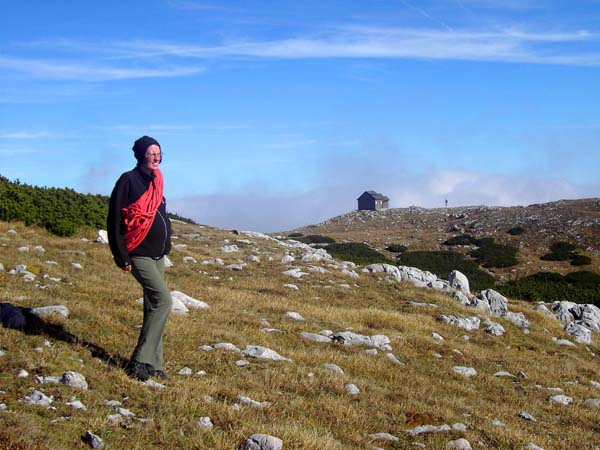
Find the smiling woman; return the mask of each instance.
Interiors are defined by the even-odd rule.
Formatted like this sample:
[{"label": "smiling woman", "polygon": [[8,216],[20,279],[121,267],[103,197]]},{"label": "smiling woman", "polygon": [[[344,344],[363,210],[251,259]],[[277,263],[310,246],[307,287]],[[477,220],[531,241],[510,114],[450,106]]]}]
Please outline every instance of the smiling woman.
[{"label": "smiling woman", "polygon": [[137,164],[136,168],[121,175],[114,188],[110,199],[107,226],[109,242],[115,262],[124,272],[131,273],[143,288],[144,298],[144,318],[137,345],[134,351],[127,369],[129,375],[143,382],[152,376],[167,380],[163,367],[163,331],[172,306],[171,294],[164,280],[164,256],[169,253],[171,246],[171,225],[166,213],[166,204],[163,194],[163,178],[159,166],[162,160],[160,144],[152,137],[144,136],[135,142],[133,149]]}]

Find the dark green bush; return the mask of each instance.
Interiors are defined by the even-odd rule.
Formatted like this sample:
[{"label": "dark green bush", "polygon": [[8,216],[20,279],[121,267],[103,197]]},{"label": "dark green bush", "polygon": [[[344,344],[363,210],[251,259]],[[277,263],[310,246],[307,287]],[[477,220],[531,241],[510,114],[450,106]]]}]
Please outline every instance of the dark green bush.
[{"label": "dark green bush", "polygon": [[[501,285],[497,286],[497,290],[504,295],[508,297],[524,300],[535,301],[543,301],[547,302],[561,300],[566,300],[578,303],[590,303],[600,307],[600,285],[592,283],[580,283],[582,282],[569,283],[567,280],[570,274],[565,277],[557,273],[541,272],[521,279],[509,281]],[[580,277],[586,278],[592,276],[588,275],[575,275],[576,280]]]},{"label": "dark green bush", "polygon": [[551,252],[542,256],[540,259],[546,261],[566,261],[572,258],[573,254],[570,252]]},{"label": "dark green bush", "polygon": [[327,236],[317,235],[308,235],[306,236],[297,238],[296,240],[307,244],[328,244],[335,243],[335,240],[332,238]]},{"label": "dark green bush", "polygon": [[571,263],[571,265],[576,266],[580,266],[587,265],[591,264],[591,260],[592,259],[587,256],[578,254],[572,254],[571,259],[570,257]]},{"label": "dark green bush", "polygon": [[555,242],[550,245],[550,251],[554,253],[564,253],[571,252],[577,249],[576,245],[568,242],[560,241],[559,242]]},{"label": "dark green bush", "polygon": [[516,256],[518,252],[517,248],[496,243],[493,238],[484,238],[476,240],[475,244],[480,247],[470,252],[470,255],[476,259],[483,267],[490,268],[494,267],[499,268],[509,267],[519,264]]},{"label": "dark green bush", "polygon": [[300,233],[296,232],[294,233],[290,233],[288,236],[288,238],[298,238],[303,236],[303,233]]},{"label": "dark green bush", "polygon": [[513,227],[508,230],[507,231],[508,234],[515,235],[520,235],[524,233],[525,229],[521,226],[517,226]]},{"label": "dark green bush", "polygon": [[482,271],[476,262],[465,258],[461,253],[449,251],[415,251],[404,253],[398,256],[397,260],[398,264],[414,267],[432,272],[442,279],[447,279],[449,273],[453,270],[457,270],[463,273],[469,280],[471,290],[476,291],[482,290],[493,287],[495,282],[495,278],[487,272]]},{"label": "dark green bush", "polygon": [[442,245],[452,246],[453,245],[470,245],[475,243],[475,238],[467,234],[462,234],[464,235],[455,236],[449,239],[442,243]]},{"label": "dark green bush", "polygon": [[[106,228],[106,220],[108,208],[108,197],[100,195],[82,194],[70,189],[39,187],[23,184],[19,180],[12,182],[0,175],[0,220],[7,221],[20,221],[28,225],[36,225],[44,228],[54,234],[61,236],[71,236],[80,228],[91,228],[102,229]],[[173,214],[168,214],[172,217],[192,223],[192,221]]]},{"label": "dark green bush", "polygon": [[362,243],[335,243],[327,246],[326,248],[327,252],[337,259],[350,261],[360,265],[365,265],[379,263],[384,263],[393,264],[394,262],[390,260],[383,255],[366,244]]},{"label": "dark green bush", "polygon": [[571,272],[564,276],[564,280],[571,284],[576,285],[600,285],[600,275],[594,272],[588,271],[580,271],[576,272]]},{"label": "dark green bush", "polygon": [[386,249],[387,251],[395,253],[400,253],[404,252],[408,249],[407,246],[399,244],[390,244]]},{"label": "dark green bush", "polygon": [[198,224],[193,220],[179,215],[180,214],[167,212],[168,217],[171,219],[178,220],[182,222],[194,225]]}]

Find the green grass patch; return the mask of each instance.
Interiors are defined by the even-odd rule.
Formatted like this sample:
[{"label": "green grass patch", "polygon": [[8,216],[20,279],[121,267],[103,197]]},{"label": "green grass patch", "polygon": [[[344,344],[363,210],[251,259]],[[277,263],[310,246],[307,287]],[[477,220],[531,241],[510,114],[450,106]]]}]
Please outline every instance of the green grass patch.
[{"label": "green grass patch", "polygon": [[397,260],[398,264],[414,267],[432,272],[442,279],[447,279],[449,274],[453,270],[457,270],[463,273],[469,280],[470,287],[472,291],[478,291],[493,287],[495,283],[495,278],[488,273],[483,271],[475,261],[467,259],[461,253],[449,251],[415,251],[404,253],[398,256]]}]

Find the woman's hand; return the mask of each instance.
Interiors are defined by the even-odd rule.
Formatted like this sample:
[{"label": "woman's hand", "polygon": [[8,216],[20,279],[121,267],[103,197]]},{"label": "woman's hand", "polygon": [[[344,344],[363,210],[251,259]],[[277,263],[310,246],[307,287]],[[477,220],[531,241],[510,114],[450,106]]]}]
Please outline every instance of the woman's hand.
[{"label": "woman's hand", "polygon": [[131,272],[132,268],[131,264],[128,264],[122,267],[120,268],[125,272]]}]

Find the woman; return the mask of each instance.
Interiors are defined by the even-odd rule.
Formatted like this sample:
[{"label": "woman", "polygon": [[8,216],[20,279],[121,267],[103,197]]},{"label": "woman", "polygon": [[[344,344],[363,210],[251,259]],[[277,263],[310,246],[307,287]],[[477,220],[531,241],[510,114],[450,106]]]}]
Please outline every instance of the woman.
[{"label": "woman", "polygon": [[166,213],[166,204],[163,195],[163,178],[158,166],[162,160],[162,153],[159,143],[151,137],[144,136],[134,142],[133,151],[138,164],[133,170],[123,173],[117,181],[110,197],[107,228],[110,247],[116,264],[125,272],[131,272],[143,288],[144,298],[144,310],[143,323],[136,347],[126,368],[128,375],[141,381],[146,381],[150,376],[165,380],[168,379],[163,367],[163,331],[172,306],[172,298],[164,280],[164,257],[171,250],[171,225]]}]

